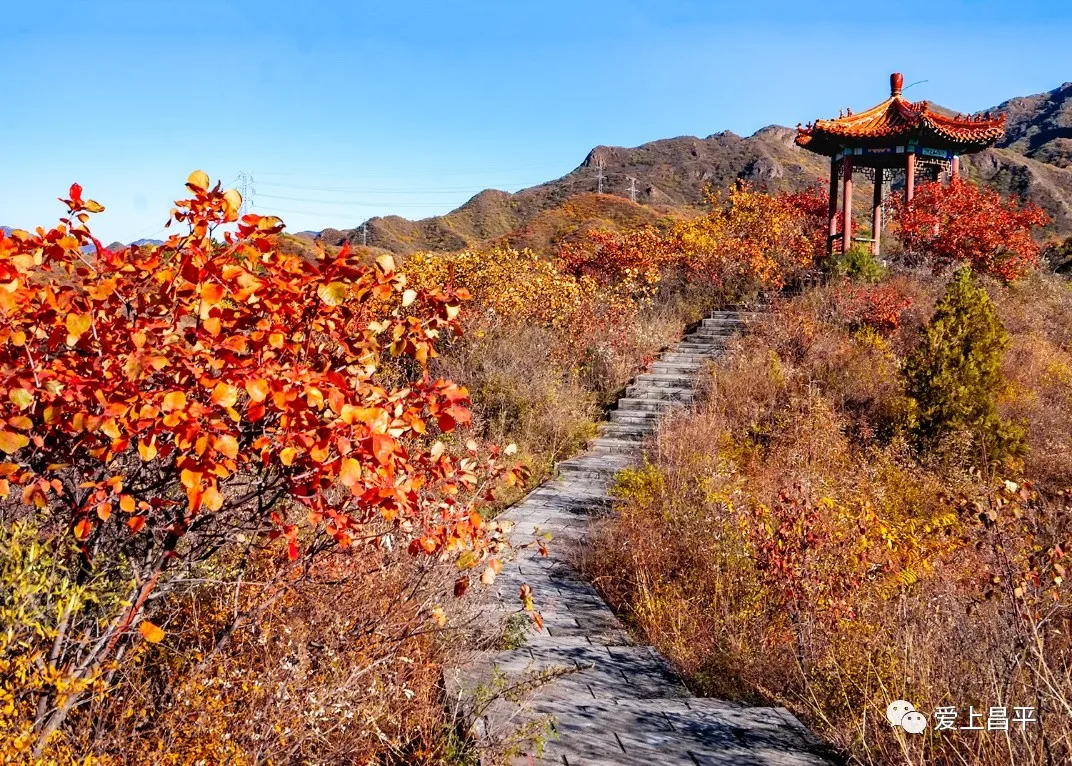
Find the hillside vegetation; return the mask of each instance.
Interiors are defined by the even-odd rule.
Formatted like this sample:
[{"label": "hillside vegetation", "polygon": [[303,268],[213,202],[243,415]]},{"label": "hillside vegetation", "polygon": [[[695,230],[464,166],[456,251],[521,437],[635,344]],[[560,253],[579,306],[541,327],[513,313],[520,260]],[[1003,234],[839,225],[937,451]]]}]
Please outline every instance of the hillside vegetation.
[{"label": "hillside vegetation", "polygon": [[[687,136],[653,141],[635,148],[599,146],[592,149],[578,167],[561,178],[513,193],[486,190],[449,214],[413,221],[398,216],[376,217],[368,221],[368,243],[399,254],[422,250],[453,250],[484,245],[532,225],[541,228],[540,217],[571,219],[569,199],[597,192],[596,164],[603,162],[604,192],[621,200],[629,199],[630,178],[636,178],[638,204],[654,208],[661,216],[674,209],[677,215],[694,215],[702,209],[706,187],[729,189],[741,180],[774,193],[799,191],[829,178],[829,161],[794,145],[795,130],[771,125],[746,138],[727,131],[702,138]],[[1052,220],[1045,236],[1069,237],[1072,228],[1072,83],[1049,92],[1010,100],[989,111],[1008,115],[1008,134],[997,148],[964,157],[964,172],[970,179],[990,185],[1004,194],[1014,194],[1043,208]],[[326,229],[321,236],[326,244],[361,243],[361,228],[345,231]],[[872,196],[871,186],[862,181],[856,184],[856,210],[867,210]],[[573,226],[584,226],[584,217],[572,217]]]}]

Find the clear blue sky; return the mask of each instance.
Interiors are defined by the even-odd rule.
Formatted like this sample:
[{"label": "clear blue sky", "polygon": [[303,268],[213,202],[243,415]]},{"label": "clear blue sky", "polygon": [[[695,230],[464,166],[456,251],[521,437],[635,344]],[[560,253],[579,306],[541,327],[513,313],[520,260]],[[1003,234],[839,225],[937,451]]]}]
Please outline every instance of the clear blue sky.
[{"label": "clear blue sky", "polygon": [[228,183],[242,170],[254,174],[257,211],[278,212],[292,230],[355,226],[371,215],[395,213],[416,218],[448,211],[485,186],[514,190],[570,172],[596,144],[631,146],[659,138],[731,130],[744,135],[771,123],[792,124],[872,105],[886,96],[890,71],[901,70],[908,83],[928,79],[907,93],[965,111],[982,109],[1012,97],[1051,89],[1072,78],[1072,4],[1065,2],[859,2],[681,2],[517,0],[486,2],[272,2],[129,0],[30,0],[7,3],[0,24],[0,223],[24,227],[54,222],[62,207],[54,200],[75,180],[109,209],[97,219],[96,230],[105,242],[158,234],[188,172],[198,167]]}]

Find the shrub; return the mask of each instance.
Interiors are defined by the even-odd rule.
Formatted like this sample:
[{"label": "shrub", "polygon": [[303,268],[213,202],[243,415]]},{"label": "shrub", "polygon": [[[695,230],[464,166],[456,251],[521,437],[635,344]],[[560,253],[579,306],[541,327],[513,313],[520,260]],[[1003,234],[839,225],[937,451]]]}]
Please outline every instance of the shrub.
[{"label": "shrub", "polygon": [[907,394],[915,404],[911,428],[921,448],[933,448],[944,437],[963,430],[971,432],[984,464],[1021,454],[1023,450],[1023,430],[999,418],[994,398],[1006,385],[1001,369],[1002,355],[1008,344],[1008,337],[985,290],[973,284],[971,269],[963,268],[955,272],[935,313],[923,331],[919,346],[905,362],[904,373]]},{"label": "shrub", "polygon": [[1033,230],[1048,223],[1049,218],[1038,206],[1031,204],[1022,205],[1015,199],[1003,199],[997,191],[955,177],[947,186],[937,182],[918,186],[911,204],[896,199],[894,216],[900,227],[900,237],[905,250],[917,261],[929,262],[937,272],[953,264],[970,266],[974,271],[1010,281],[1020,278],[1039,265],[1041,246],[1032,237]]},{"label": "shrub", "polygon": [[[189,227],[160,245],[109,252],[92,236],[87,221],[104,208],[72,185],[66,215],[55,229],[0,235],[0,357],[0,451],[2,518],[32,522],[43,543],[70,534],[79,554],[53,558],[64,570],[55,587],[93,582],[106,588],[108,596],[89,601],[7,650],[25,653],[49,681],[36,685],[28,678],[18,695],[30,699],[34,751],[40,756],[100,678],[136,665],[146,645],[164,642],[177,615],[168,609],[187,578],[225,553],[246,555],[276,540],[286,555],[253,602],[231,611],[215,637],[221,648],[326,555],[350,548],[399,547],[414,556],[493,558],[501,543],[478,511],[499,477],[522,475],[502,464],[498,447],[448,446],[457,427],[471,420],[465,390],[426,371],[438,337],[456,334],[461,297],[433,286],[412,290],[387,255],[370,267],[344,250],[314,259],[279,251],[276,236],[284,226],[278,218],[237,214],[242,199],[197,171],[186,182],[192,197],[177,202],[172,221]],[[11,724],[3,736],[23,737],[25,719]],[[401,381],[390,380],[388,359],[407,373]],[[230,223],[237,227],[220,242],[210,235]],[[430,603],[421,618],[435,620]]]},{"label": "shrub", "polygon": [[852,247],[847,253],[837,253],[827,259],[823,262],[824,268],[832,277],[844,277],[857,281],[872,283],[880,281],[886,273],[886,268],[874,256],[869,249],[857,244]]}]

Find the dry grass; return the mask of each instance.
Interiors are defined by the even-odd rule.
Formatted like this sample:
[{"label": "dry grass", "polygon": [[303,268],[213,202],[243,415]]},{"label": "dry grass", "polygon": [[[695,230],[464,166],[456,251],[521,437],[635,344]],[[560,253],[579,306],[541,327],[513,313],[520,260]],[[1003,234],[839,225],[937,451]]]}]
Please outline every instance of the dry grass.
[{"label": "dry grass", "polygon": [[[1067,639],[1072,600],[1047,551],[1070,542],[1072,505],[1060,491],[1072,485],[1068,443],[1072,413],[1072,294],[1067,283],[1043,274],[1013,288],[987,285],[1012,338],[1004,365],[1011,386],[998,403],[1005,417],[1027,419],[1030,451],[1022,463],[978,470],[953,440],[935,455],[914,455],[901,434],[902,389],[898,368],[942,290],[942,281],[909,274],[890,278],[914,303],[897,331],[886,336],[851,328],[838,311],[845,285],[826,287],[785,304],[737,345],[714,369],[705,403],[663,425],[650,451],[651,464],[620,477],[620,514],[607,524],[585,564],[608,598],[643,636],[673,659],[700,692],[730,698],[786,704],[861,764],[1062,764],[1072,759],[1072,647]],[[969,708],[1035,706],[1042,722],[1007,732],[934,732],[932,711],[942,705],[955,705],[965,726]],[[907,738],[885,722],[885,706],[896,698],[908,699],[932,718],[927,736]],[[1035,492],[1008,489],[1004,480],[1033,481]]]}]

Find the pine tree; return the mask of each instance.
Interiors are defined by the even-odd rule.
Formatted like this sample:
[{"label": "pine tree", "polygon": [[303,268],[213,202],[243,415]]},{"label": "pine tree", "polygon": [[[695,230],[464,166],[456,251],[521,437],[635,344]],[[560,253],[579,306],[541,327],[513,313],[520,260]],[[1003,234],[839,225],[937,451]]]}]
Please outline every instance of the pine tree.
[{"label": "pine tree", "polygon": [[934,448],[944,436],[957,432],[969,431],[987,463],[1021,455],[1024,450],[1023,431],[1019,426],[1001,420],[993,397],[1007,384],[1000,368],[1003,353],[1008,343],[1008,335],[997,316],[987,293],[973,282],[971,270],[966,267],[955,272],[931,320],[923,330],[920,344],[906,361],[903,370],[907,394],[915,403],[912,432],[920,449]]}]

